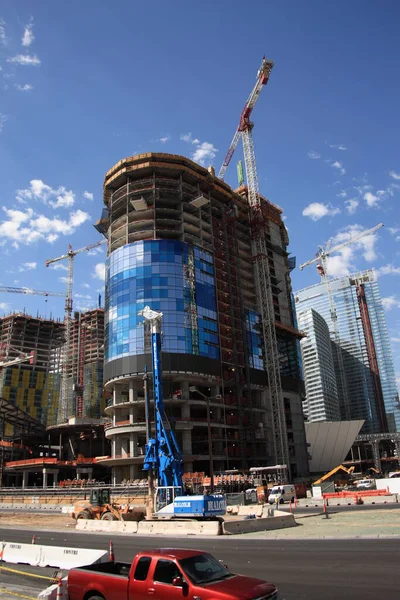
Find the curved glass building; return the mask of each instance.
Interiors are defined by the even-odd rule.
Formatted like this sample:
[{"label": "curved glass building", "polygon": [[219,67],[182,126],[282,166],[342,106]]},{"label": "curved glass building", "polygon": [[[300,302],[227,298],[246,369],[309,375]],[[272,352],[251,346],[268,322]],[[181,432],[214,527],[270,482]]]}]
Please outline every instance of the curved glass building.
[{"label": "curved glass building", "polygon": [[[212,435],[212,458],[215,471],[276,464],[271,433],[271,415],[266,374],[263,367],[264,353],[260,330],[261,325],[252,255],[246,189],[235,191],[208,170],[181,156],[162,154],[145,154],[127,158],[116,164],[106,175],[104,185],[105,210],[96,228],[108,238],[108,254],[106,267],[105,346],[104,384],[110,400],[105,413],[111,418],[105,435],[111,440],[112,456],[102,461],[112,466],[114,482],[141,477],[145,437],[143,377],[146,368],[151,373],[150,336],[138,313],[146,305],[163,313],[162,361],[164,395],[167,415],[174,429],[184,456],[185,470],[208,472],[210,458],[207,437],[209,418]],[[301,400],[302,388],[297,341],[300,336],[295,324],[291,302],[290,267],[286,250],[287,233],[281,218],[281,209],[263,200],[269,226],[268,240],[277,332],[281,360],[292,474],[296,477],[307,473],[307,458]]]}]

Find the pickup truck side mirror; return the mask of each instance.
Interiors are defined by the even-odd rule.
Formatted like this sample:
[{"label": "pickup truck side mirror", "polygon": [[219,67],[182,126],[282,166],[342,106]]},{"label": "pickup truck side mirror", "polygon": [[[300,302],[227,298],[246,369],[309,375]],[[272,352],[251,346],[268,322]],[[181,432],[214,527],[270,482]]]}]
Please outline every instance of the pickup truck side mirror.
[{"label": "pickup truck side mirror", "polygon": [[183,581],[182,577],[178,576],[176,577],[174,577],[172,582],[173,586],[178,587],[183,587]]}]

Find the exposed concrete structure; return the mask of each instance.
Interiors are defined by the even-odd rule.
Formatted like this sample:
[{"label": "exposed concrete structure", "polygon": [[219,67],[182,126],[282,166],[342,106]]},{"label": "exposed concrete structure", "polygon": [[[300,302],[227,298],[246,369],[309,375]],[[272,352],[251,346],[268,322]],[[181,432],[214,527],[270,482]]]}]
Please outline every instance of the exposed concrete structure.
[{"label": "exposed concrete structure", "polygon": [[[137,314],[146,304],[163,313],[163,377],[166,408],[183,452],[186,471],[208,471],[209,459],[207,428],[211,427],[214,471],[275,464],[271,428],[271,408],[263,359],[264,352],[251,243],[251,230],[245,188],[234,191],[210,171],[181,156],[162,154],[145,154],[121,160],[105,176],[104,201],[107,208],[96,227],[109,239],[106,275],[106,326],[104,383],[112,398],[105,412],[111,419],[105,435],[111,440],[112,456],[102,462],[112,466],[114,482],[139,477],[145,442],[143,375],[146,366],[151,372],[150,339]],[[306,476],[308,469],[301,396],[303,392],[297,342],[302,336],[296,328],[291,299],[290,267],[287,250],[288,239],[280,208],[262,198],[263,216],[268,224],[267,243],[279,351],[291,471],[294,478]]]}]

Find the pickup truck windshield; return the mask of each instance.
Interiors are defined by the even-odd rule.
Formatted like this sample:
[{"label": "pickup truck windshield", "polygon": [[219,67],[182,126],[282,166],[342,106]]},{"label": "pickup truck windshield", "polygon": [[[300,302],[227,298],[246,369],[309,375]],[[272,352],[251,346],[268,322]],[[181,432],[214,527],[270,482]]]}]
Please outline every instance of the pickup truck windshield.
[{"label": "pickup truck windshield", "polygon": [[180,564],[185,573],[194,584],[206,584],[224,579],[232,575],[228,569],[213,557],[208,554],[200,554],[179,561]]}]

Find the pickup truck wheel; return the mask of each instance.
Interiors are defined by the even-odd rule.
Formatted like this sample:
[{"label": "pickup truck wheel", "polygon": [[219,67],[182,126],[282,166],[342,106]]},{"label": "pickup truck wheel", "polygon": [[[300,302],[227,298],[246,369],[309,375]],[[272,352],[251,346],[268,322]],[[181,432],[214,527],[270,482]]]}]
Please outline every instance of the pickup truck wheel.
[{"label": "pickup truck wheel", "polygon": [[113,521],[117,520],[115,516],[110,512],[104,512],[101,516],[101,520],[109,521]]},{"label": "pickup truck wheel", "polygon": [[82,519],[92,519],[93,517],[90,511],[86,510],[82,510],[84,511],[79,512],[76,517],[77,520]]}]

